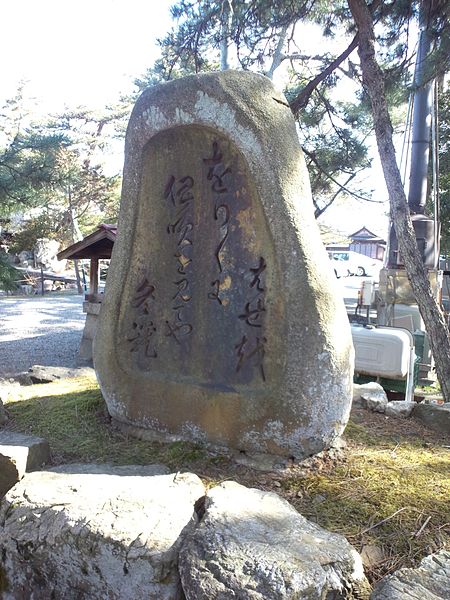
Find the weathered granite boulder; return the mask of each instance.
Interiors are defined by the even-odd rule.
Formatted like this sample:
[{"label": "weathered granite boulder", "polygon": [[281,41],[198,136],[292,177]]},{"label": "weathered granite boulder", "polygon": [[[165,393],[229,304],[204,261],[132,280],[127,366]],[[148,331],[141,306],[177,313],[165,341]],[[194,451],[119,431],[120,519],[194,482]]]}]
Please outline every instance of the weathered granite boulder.
[{"label": "weathered granite boulder", "polygon": [[93,369],[89,367],[82,367],[72,368],[53,366],[33,365],[29,370],[27,374],[33,384],[49,383],[67,378],[82,377],[90,377],[94,375]]},{"label": "weathered granite boulder", "polygon": [[376,382],[370,382],[363,384],[354,384],[353,389],[353,403],[374,412],[384,413],[388,400],[386,393],[381,385]]},{"label": "weathered granite boulder", "polygon": [[128,600],[142,598],[153,600],[176,600],[181,598],[177,565],[178,549],[185,536],[195,524],[194,502],[205,493],[203,485],[197,476],[190,474],[158,474],[167,470],[160,467],[135,468],[115,467],[108,465],[82,467],[68,465],[63,468],[29,474],[7,494],[0,508],[0,570],[6,580],[7,589],[2,600],[18,600],[24,598],[82,599],[101,598]]},{"label": "weathered granite boulder", "polygon": [[398,400],[400,401],[391,401],[386,404],[384,413],[385,412],[386,416],[391,416],[395,417],[406,418],[410,417],[416,405],[417,404],[413,401]]},{"label": "weathered granite boulder", "polygon": [[203,508],[204,513],[197,528],[185,541],[180,551],[179,566],[183,589],[187,600],[224,600],[232,598],[243,600],[292,600],[300,598],[319,599],[367,598],[371,588],[364,576],[361,558],[343,536],[328,532],[305,519],[287,502],[275,494],[247,488],[233,482],[226,482],[208,491]]},{"label": "weathered granite boulder", "polygon": [[94,346],[94,365],[111,416],[131,433],[142,436],[192,440],[246,451],[303,457],[327,448],[344,429],[350,411],[353,367],[353,347],[347,315],[314,218],[309,181],[292,114],[285,100],[267,78],[247,72],[228,71],[184,78],[145,90],[134,108],[127,131],[122,198],[118,229]]},{"label": "weathered granite boulder", "polygon": [[50,448],[47,440],[34,436],[8,431],[0,431],[0,498],[20,480],[24,476],[26,472],[41,468],[44,464],[48,462],[50,457]]},{"label": "weathered granite boulder", "polygon": [[450,438],[450,403],[438,404],[428,404],[423,402],[414,406],[413,417],[421,421],[424,425],[442,433],[447,434]]},{"label": "weathered granite boulder", "polygon": [[448,600],[450,597],[450,552],[443,550],[423,559],[417,569],[404,568],[399,570],[392,575],[385,578],[377,585],[370,597],[373,600]]},{"label": "weathered granite boulder", "polygon": [[67,263],[67,260],[58,261],[57,255],[60,245],[58,241],[45,238],[41,238],[36,241],[34,249],[34,257],[38,266],[42,265],[45,269],[49,269],[58,273],[62,273],[64,270]]},{"label": "weathered granite boulder", "polygon": [[11,458],[16,466],[21,478],[26,472],[41,468],[50,459],[50,448],[47,440],[43,438],[22,433],[4,430],[0,432],[0,453]]},{"label": "weathered granite boulder", "polygon": [[0,500],[6,494],[8,490],[12,488],[20,479],[18,471],[15,464],[9,456],[2,455],[0,450]]}]

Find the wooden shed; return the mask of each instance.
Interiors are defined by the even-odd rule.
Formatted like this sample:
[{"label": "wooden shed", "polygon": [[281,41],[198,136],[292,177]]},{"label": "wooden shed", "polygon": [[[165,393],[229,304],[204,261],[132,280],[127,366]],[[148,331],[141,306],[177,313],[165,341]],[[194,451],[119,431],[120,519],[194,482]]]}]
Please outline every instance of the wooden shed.
[{"label": "wooden shed", "polygon": [[110,259],[117,233],[117,226],[109,224],[102,224],[98,226],[97,230],[80,241],[59,252],[57,256],[58,260],[68,259],[72,260],[83,259],[90,259],[90,273],[89,290],[85,297],[87,301],[94,302],[101,302],[101,294],[99,294],[99,261],[102,259]]},{"label": "wooden shed", "polygon": [[117,226],[109,224],[101,224],[93,233],[87,236],[82,240],[59,252],[57,256],[59,260],[66,259],[72,260],[85,259],[90,259],[90,267],[89,288],[85,296],[85,301],[83,304],[83,310],[86,314],[86,320],[79,353],[79,358],[84,361],[92,362],[92,345],[96,330],[98,317],[100,312],[103,295],[99,290],[99,261],[110,259],[117,233]]},{"label": "wooden shed", "polygon": [[359,253],[378,260],[383,260],[386,247],[386,241],[369,230],[365,226],[349,236],[350,240],[349,250]]}]

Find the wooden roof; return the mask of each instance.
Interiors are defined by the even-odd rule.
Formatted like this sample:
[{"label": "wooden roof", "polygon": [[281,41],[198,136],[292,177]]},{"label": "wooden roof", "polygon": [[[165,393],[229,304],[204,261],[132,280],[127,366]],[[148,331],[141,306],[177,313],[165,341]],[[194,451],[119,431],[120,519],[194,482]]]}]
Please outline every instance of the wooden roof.
[{"label": "wooden roof", "polygon": [[57,256],[58,260],[69,259],[81,259],[90,258],[107,259],[111,258],[111,254],[117,233],[117,226],[109,224],[101,224],[96,231],[86,237],[82,240],[60,251]]},{"label": "wooden roof", "polygon": [[376,242],[385,243],[385,241],[380,237],[376,235],[369,230],[365,227],[364,227],[349,236],[352,241],[361,241]]}]

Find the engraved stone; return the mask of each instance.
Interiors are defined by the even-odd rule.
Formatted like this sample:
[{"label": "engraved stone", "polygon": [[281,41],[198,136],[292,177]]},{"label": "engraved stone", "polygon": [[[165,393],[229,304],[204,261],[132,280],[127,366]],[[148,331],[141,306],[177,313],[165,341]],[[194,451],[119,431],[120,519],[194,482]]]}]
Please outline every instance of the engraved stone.
[{"label": "engraved stone", "polygon": [[140,97],[131,116],[126,139],[124,178],[118,230],[94,350],[94,365],[110,413],[117,422],[134,434],[169,439],[188,439],[245,451],[303,457],[328,447],[345,427],[351,403],[353,359],[351,335],[343,302],[336,294],[334,277],[314,219],[308,175],[297,137],[294,120],[285,100],[265,77],[249,73],[229,71],[186,78],[150,88]]}]

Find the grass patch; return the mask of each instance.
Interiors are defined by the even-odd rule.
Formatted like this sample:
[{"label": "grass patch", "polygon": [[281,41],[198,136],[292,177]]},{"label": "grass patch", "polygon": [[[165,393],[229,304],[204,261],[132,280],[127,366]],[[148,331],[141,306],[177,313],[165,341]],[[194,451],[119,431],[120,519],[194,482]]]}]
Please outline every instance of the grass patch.
[{"label": "grass patch", "polygon": [[326,528],[342,534],[360,551],[366,546],[377,546],[383,558],[369,569],[370,579],[375,581],[398,568],[416,565],[423,557],[448,545],[450,541],[450,455],[448,449],[438,445],[424,444],[419,440],[404,439],[400,436],[373,434],[362,425],[350,421],[346,434],[349,445],[342,461],[320,473],[312,471],[286,479],[282,485],[289,495],[295,492],[294,504],[301,513]]},{"label": "grass patch", "polygon": [[358,551],[368,546],[377,546],[382,557],[366,571],[372,582],[400,567],[416,565],[424,556],[450,544],[450,483],[449,450],[438,441],[425,443],[418,435],[402,435],[405,421],[398,419],[398,428],[383,429],[384,415],[370,417],[378,419],[376,427],[370,423],[350,421],[345,434],[348,445],[338,460],[316,457],[272,477],[236,465],[226,455],[212,455],[200,446],[186,442],[163,444],[139,440],[129,437],[113,427],[106,414],[103,400],[95,379],[62,380],[51,384],[17,388],[17,395],[6,403],[11,418],[7,428],[45,437],[49,440],[55,464],[75,462],[106,462],[114,464],[143,464],[162,463],[175,471],[190,470],[197,473],[208,483],[226,479],[233,479],[245,485],[275,491],[291,502],[303,515],[330,530],[345,535]]},{"label": "grass patch", "polygon": [[132,464],[150,464],[160,462],[178,471],[187,465],[205,458],[206,452],[199,446],[186,442],[175,442],[171,444],[162,444],[135,439],[121,432],[110,424],[103,399],[95,378],[64,379],[54,383],[20,388],[19,395],[7,402],[6,406],[11,418],[8,428],[49,439],[53,463],[58,464],[78,462],[106,462],[119,465]]}]

